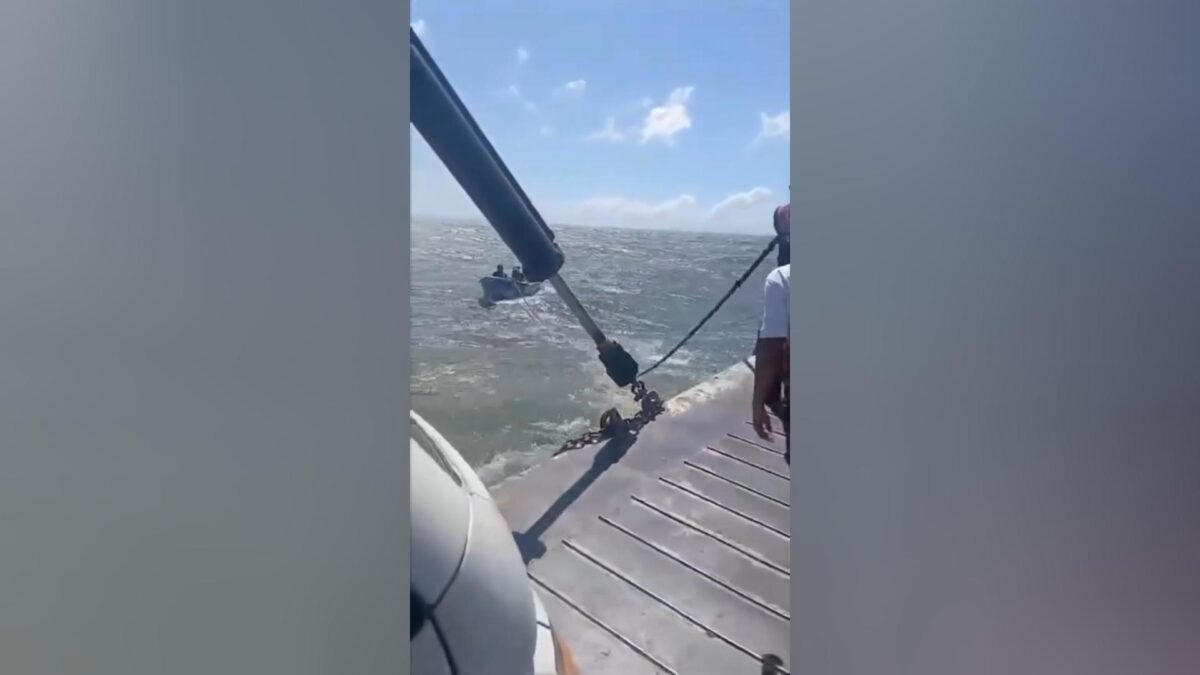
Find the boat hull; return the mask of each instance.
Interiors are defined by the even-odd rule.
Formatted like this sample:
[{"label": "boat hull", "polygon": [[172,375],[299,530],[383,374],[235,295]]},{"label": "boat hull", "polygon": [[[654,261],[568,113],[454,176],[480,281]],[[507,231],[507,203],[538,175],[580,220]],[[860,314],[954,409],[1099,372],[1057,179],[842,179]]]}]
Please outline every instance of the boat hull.
[{"label": "boat hull", "polygon": [[483,301],[491,303],[513,300],[534,295],[540,291],[542,284],[537,282],[516,282],[511,279],[495,277],[484,277],[479,280],[483,294]]}]

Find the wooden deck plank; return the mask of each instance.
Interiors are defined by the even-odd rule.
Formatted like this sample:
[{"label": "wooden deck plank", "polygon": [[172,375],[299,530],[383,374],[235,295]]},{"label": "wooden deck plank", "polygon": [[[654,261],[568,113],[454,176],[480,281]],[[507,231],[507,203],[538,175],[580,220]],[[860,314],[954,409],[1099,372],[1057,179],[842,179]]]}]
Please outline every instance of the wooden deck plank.
[{"label": "wooden deck plank", "polygon": [[631,497],[637,503],[751,558],[759,560],[775,568],[790,569],[790,539],[768,529],[750,522],[712,504],[675,489],[665,483],[649,484],[644,485]]},{"label": "wooden deck plank", "polygon": [[736,587],[720,583],[723,579],[717,576],[706,576],[680,563],[675,559],[613,527],[596,527],[568,540],[567,546],[603,562],[606,567],[636,583],[645,594],[666,605],[677,608],[702,625],[704,629],[736,649],[749,652],[755,662],[775,644],[788,641],[788,617],[774,614],[769,605],[763,605],[730,589]]},{"label": "wooden deck plank", "polygon": [[[787,437],[780,433],[772,433],[770,439],[763,439],[757,435],[749,421],[745,421],[743,425],[731,427],[725,435],[732,439],[770,449],[781,455],[785,453],[787,445]],[[775,432],[782,432],[782,426],[775,428]]]},{"label": "wooden deck plank", "polygon": [[[533,565],[531,575],[568,598],[588,616],[594,630],[613,631],[645,653],[641,667],[634,671],[620,670],[615,663],[598,663],[590,673],[646,673],[663,672],[687,675],[694,673],[734,673],[752,670],[754,660],[709,634],[668,607],[653,600],[636,587],[567,547],[559,547]],[[568,643],[581,639],[575,635],[566,635]]]},{"label": "wooden deck plank", "polygon": [[790,503],[790,482],[786,479],[770,473],[761,468],[720,453],[706,447],[703,452],[698,453],[695,457],[685,461],[685,465],[701,471],[707,472],[716,477],[763,496],[780,504],[786,506]]},{"label": "wooden deck plank", "polygon": [[786,617],[790,615],[788,608],[789,576],[739,554],[701,534],[693,531],[656,512],[631,501],[630,507],[618,511],[606,520],[617,528],[683,566],[692,568],[721,584],[726,584],[744,599],[767,608],[768,612]]},{"label": "wooden deck plank", "polygon": [[786,476],[790,475],[790,470],[782,455],[775,451],[766,449],[761,446],[743,442],[727,436],[712,440],[710,447],[715,450],[754,464],[778,474]]},{"label": "wooden deck plank", "polygon": [[700,471],[686,467],[675,476],[661,478],[660,480],[676,488],[711,502],[744,518],[765,525],[778,532],[790,536],[790,512],[786,507],[739,488]]},{"label": "wooden deck plank", "polygon": [[759,439],[745,418],[752,384],[750,370],[740,365],[667,403],[669,412],[626,443],[593,446],[562,455],[494,488],[493,496],[514,529],[539,590],[559,631],[578,648],[580,664],[587,673],[709,673],[758,672],[757,658],[769,652],[789,664],[790,505],[790,470],[783,460],[786,437]]},{"label": "wooden deck plank", "polygon": [[602,672],[605,668],[610,672],[627,672],[632,674],[665,675],[672,671],[660,669],[629,646],[595,624],[590,618],[539,585],[539,594],[548,613],[553,619],[556,631],[573,637],[568,646],[576,664],[582,673]]}]

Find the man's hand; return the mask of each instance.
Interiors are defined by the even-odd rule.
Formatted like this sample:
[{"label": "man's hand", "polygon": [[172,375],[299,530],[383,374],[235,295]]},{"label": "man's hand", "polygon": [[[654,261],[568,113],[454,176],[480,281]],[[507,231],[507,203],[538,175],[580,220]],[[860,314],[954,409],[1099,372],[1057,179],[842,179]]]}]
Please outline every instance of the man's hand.
[{"label": "man's hand", "polygon": [[752,420],[754,429],[759,437],[764,440],[770,441],[772,429],[770,418],[765,404],[754,404],[753,409]]}]

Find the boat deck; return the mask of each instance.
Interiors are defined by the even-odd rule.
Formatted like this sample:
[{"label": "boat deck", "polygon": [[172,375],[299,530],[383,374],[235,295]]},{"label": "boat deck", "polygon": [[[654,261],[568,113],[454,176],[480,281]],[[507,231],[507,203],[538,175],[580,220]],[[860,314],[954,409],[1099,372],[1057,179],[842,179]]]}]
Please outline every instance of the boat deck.
[{"label": "boat deck", "polygon": [[561,455],[491,490],[514,532],[535,583],[556,626],[569,643],[582,673],[621,673],[719,674],[762,673],[763,656],[776,655],[784,665],[776,672],[789,673],[790,477],[784,458],[785,439],[781,434],[764,443],[749,424],[752,366],[747,361],[670,401],[665,415],[646,427],[635,441],[614,441]]}]

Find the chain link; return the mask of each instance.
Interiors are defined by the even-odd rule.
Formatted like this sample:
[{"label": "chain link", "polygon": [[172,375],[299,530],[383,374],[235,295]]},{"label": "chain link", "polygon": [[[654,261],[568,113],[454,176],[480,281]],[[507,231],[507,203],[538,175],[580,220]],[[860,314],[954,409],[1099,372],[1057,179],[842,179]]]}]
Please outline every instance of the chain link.
[{"label": "chain link", "polygon": [[635,402],[640,403],[640,409],[630,418],[624,420],[616,408],[610,408],[601,416],[599,428],[568,440],[554,453],[555,456],[571,450],[580,449],[603,441],[622,433],[635,436],[648,424],[665,412],[665,405],[657,391],[648,390],[644,382],[639,380],[629,387]]}]

